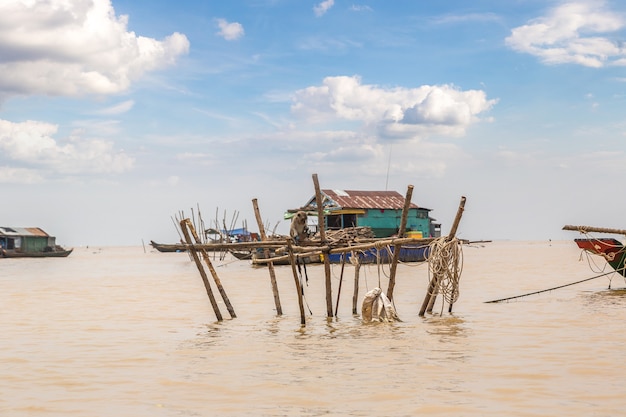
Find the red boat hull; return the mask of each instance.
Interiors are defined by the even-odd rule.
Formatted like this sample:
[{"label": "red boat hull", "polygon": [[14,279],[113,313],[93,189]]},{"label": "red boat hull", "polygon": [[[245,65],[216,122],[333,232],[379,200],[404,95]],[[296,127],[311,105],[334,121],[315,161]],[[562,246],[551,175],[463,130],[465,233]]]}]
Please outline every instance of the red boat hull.
[{"label": "red boat hull", "polygon": [[625,260],[626,262],[626,249],[620,241],[612,238],[594,238],[592,239],[576,239],[574,240],[578,247],[592,253],[603,257],[615,271],[626,277]]}]

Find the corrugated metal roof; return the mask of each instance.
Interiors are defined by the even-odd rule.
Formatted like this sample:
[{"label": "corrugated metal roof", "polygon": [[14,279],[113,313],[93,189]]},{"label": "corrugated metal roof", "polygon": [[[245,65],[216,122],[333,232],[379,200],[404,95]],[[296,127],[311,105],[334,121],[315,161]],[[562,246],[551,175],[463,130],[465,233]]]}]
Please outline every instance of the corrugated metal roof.
[{"label": "corrugated metal roof", "polygon": [[34,227],[0,227],[0,236],[4,235],[5,236],[29,236],[50,237],[47,233],[40,228]]},{"label": "corrugated metal roof", "polygon": [[[337,203],[337,206],[346,209],[398,209],[402,211],[406,197],[395,191],[368,191],[346,190],[321,190],[322,193]],[[416,204],[411,203],[410,208],[420,208]]]}]

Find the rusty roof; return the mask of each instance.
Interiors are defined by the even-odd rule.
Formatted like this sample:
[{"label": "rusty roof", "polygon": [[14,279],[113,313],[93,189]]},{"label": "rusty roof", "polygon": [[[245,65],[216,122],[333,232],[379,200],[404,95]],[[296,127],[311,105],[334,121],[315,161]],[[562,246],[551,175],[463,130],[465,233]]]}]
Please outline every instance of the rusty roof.
[{"label": "rusty roof", "polygon": [[[320,190],[323,194],[336,203],[337,206],[346,209],[396,209],[403,210],[406,197],[395,191],[368,191],[346,190]],[[411,203],[410,208],[420,208],[417,204]]]},{"label": "rusty roof", "polygon": [[47,233],[40,228],[36,227],[0,227],[0,235],[9,236],[31,236],[46,237],[50,237]]}]

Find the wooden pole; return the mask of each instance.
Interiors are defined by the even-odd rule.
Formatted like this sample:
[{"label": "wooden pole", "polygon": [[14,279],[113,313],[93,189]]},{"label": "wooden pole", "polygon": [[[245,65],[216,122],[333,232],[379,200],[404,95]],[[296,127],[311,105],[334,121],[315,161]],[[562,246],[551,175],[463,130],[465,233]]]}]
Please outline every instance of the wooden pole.
[{"label": "wooden pole", "polygon": [[626,235],[626,230],[622,229],[602,228],[598,227],[586,226],[581,226],[565,225],[561,230],[578,231],[584,233],[594,232],[598,233],[602,233],[617,234]]},{"label": "wooden pole", "polygon": [[[456,234],[457,229],[461,218],[464,207],[465,201],[465,197],[463,197],[461,202],[451,229],[450,233],[446,239],[448,242],[452,240]],[[441,276],[436,277],[437,281],[435,283],[435,289],[429,301],[427,308],[427,312],[431,313],[435,302],[437,297],[438,285],[442,278]],[[452,307],[450,304],[449,309],[450,313]]]},{"label": "wooden pole", "polygon": [[359,273],[361,264],[358,261],[355,265],[354,289],[353,298],[353,311],[352,311],[354,315],[358,314],[357,306],[358,302],[359,280]]},{"label": "wooden pole", "polygon": [[[279,295],[274,266],[273,262],[268,262],[268,267],[273,294],[276,308],[277,315],[280,316],[283,314]],[[259,229],[259,231],[262,241],[267,241],[267,237],[265,229],[263,224],[258,205],[256,197],[252,202],[255,215]],[[264,252],[265,259],[269,259],[269,249],[265,247]]]},{"label": "wooden pole", "polygon": [[344,271],[347,255],[348,254],[343,254],[342,256],[342,260],[340,278],[337,297],[335,309],[335,317],[337,317],[338,308],[340,297],[342,285]]},{"label": "wooden pole", "polygon": [[[395,245],[391,264],[390,273],[389,284],[387,292],[387,296],[391,301],[393,298],[393,293],[395,286],[395,279],[397,268],[397,264],[400,256],[401,246],[399,245]],[[405,233],[407,220],[411,202],[413,189],[413,185],[409,185],[407,191],[403,208],[400,226],[398,233],[398,237],[403,238]]]},{"label": "wooden pole", "polygon": [[[221,281],[210,260],[209,256],[207,252],[204,248],[201,248],[200,251],[205,262],[214,280],[220,294],[230,314],[231,318],[236,318],[236,314],[222,285]],[[201,242],[199,237],[192,223],[188,218],[186,221],[187,225],[197,244]]]},{"label": "wooden pole", "polygon": [[[222,321],[223,319],[220,311],[212,291],[208,278],[200,260],[196,251],[191,245],[188,252],[193,259],[199,271],[201,276],[208,296],[218,321]],[[192,244],[192,240],[188,230],[187,229],[187,223],[184,219],[180,221],[180,226],[185,238],[186,242],[190,245]]]},{"label": "wooden pole", "polygon": [[[418,316],[423,316],[428,308],[430,308],[429,311],[432,311],[432,307],[434,304],[436,297],[436,292],[438,283],[441,278],[440,276],[434,276],[431,280],[425,297]],[[466,200],[466,196],[462,196],[457,212],[457,213],[450,231],[446,239],[448,241],[452,240],[455,236],[463,213]]]},{"label": "wooden pole", "polygon": [[[318,226],[320,233],[321,243],[326,246],[326,237],[324,223],[323,203],[317,174],[313,174],[313,179],[315,190],[317,210],[318,212]],[[325,280],[326,292],[327,317],[333,317],[332,294],[331,275],[330,262],[328,252],[324,252],[324,259]]]},{"label": "wooden pole", "polygon": [[295,256],[293,250],[292,239],[288,237],[287,242],[287,246],[290,259],[290,264],[291,266],[297,292],[299,306],[301,319],[301,325],[304,326],[306,325],[306,321],[304,309],[303,298],[303,292],[298,275],[295,264]]}]

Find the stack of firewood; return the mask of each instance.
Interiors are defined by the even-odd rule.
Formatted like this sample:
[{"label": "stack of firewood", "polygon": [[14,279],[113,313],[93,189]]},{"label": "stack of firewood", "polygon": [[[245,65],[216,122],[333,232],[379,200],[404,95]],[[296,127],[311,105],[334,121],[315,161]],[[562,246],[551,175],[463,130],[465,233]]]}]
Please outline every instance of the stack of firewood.
[{"label": "stack of firewood", "polygon": [[[375,237],[371,227],[363,226],[361,227],[352,227],[336,230],[327,230],[326,235],[327,241],[332,245],[344,244],[351,242],[356,242],[364,240],[374,239]],[[317,233],[314,238],[320,238]]]}]

